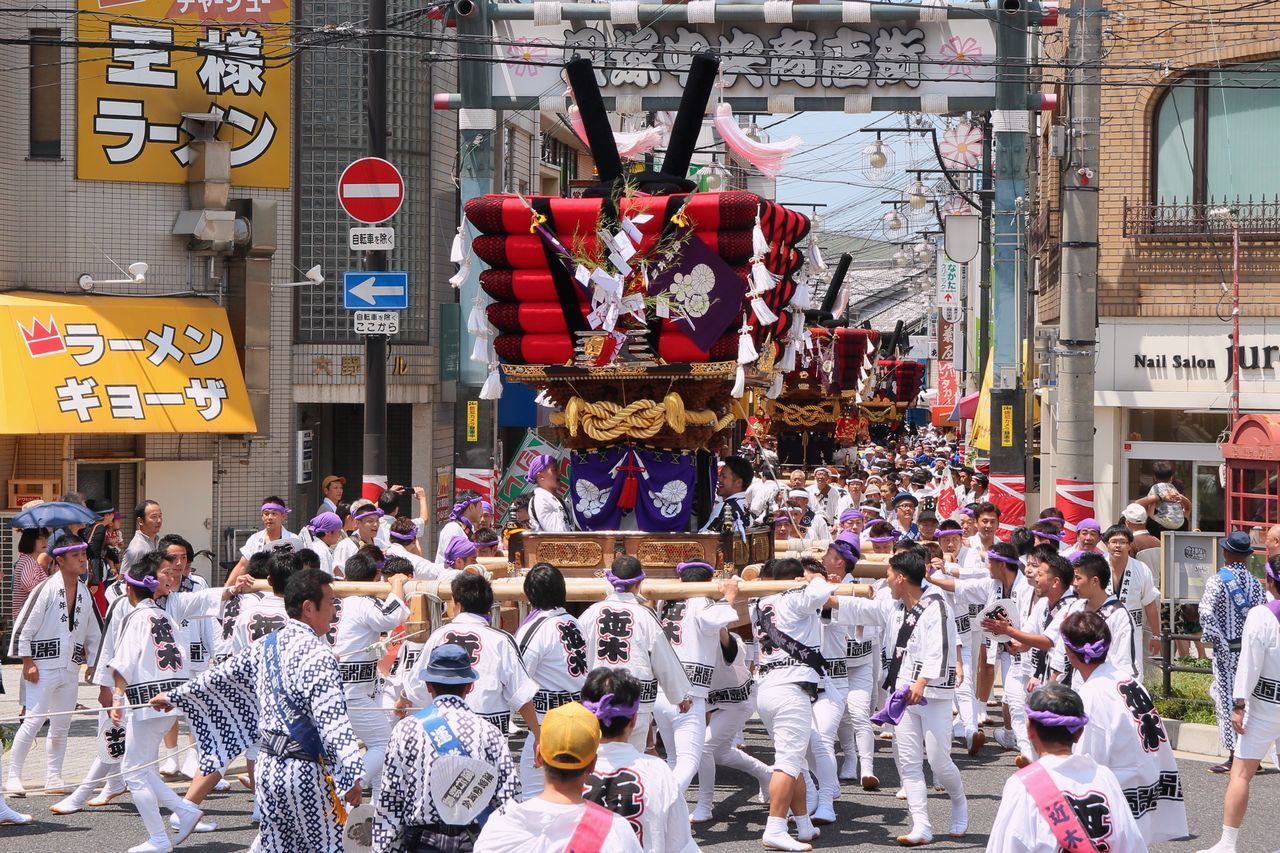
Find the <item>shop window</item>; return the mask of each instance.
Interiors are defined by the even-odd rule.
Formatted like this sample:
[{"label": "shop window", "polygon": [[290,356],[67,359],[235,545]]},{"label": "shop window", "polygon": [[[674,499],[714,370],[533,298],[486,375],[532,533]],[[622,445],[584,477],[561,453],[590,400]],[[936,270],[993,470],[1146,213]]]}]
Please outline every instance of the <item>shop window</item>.
[{"label": "shop window", "polygon": [[1211,412],[1195,413],[1175,410],[1129,409],[1129,427],[1125,437],[1127,441],[1201,443],[1214,443],[1228,426],[1228,414]]},{"label": "shop window", "polygon": [[60,30],[52,29],[31,29],[29,92],[29,159],[61,159],[61,47],[56,43],[60,37]]},{"label": "shop window", "polygon": [[1157,107],[1154,121],[1152,200],[1153,204],[1205,204],[1215,200],[1259,200],[1280,198],[1280,170],[1256,168],[1272,159],[1276,128],[1280,126],[1280,73],[1272,62],[1233,65],[1224,68],[1194,72],[1167,90]]}]

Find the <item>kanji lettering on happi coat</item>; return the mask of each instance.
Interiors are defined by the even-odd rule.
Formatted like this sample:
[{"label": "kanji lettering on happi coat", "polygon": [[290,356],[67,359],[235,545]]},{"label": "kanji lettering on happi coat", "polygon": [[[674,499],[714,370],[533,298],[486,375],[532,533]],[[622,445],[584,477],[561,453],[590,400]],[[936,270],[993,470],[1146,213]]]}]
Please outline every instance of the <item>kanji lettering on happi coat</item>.
[{"label": "kanji lettering on happi coat", "polygon": [[633,769],[625,768],[613,772],[601,774],[593,773],[589,775],[583,797],[604,807],[627,820],[641,842],[644,842],[641,818],[645,810],[644,795],[644,785]]},{"label": "kanji lettering on happi coat", "polygon": [[149,617],[150,623],[150,632],[155,650],[157,667],[162,670],[176,671],[182,668],[183,662],[181,651],[175,641],[171,624],[167,618],[162,616]]},{"label": "kanji lettering on happi coat", "polygon": [[669,641],[674,645],[680,645],[682,637],[682,620],[688,603],[684,601],[669,601],[664,604],[660,616],[660,623]]},{"label": "kanji lettering on happi coat", "polygon": [[603,608],[600,612],[597,625],[599,633],[597,657],[616,665],[630,661],[630,641],[633,631],[633,614],[626,610],[617,610],[610,608]]},{"label": "kanji lettering on happi coat", "polygon": [[1126,681],[1117,684],[1117,689],[1123,697],[1138,730],[1144,751],[1155,752],[1159,750],[1161,744],[1167,740],[1165,729],[1149,694],[1142,685],[1134,681]]},{"label": "kanji lettering on happi coat", "polygon": [[566,653],[566,661],[568,674],[577,677],[584,677],[588,672],[585,640],[577,624],[567,621],[561,621],[558,626],[559,639]]},{"label": "kanji lettering on happi coat", "polygon": [[483,645],[481,638],[474,633],[449,631],[445,635],[442,642],[446,644],[454,644],[459,645],[466,649],[470,657],[472,667],[478,665]]}]

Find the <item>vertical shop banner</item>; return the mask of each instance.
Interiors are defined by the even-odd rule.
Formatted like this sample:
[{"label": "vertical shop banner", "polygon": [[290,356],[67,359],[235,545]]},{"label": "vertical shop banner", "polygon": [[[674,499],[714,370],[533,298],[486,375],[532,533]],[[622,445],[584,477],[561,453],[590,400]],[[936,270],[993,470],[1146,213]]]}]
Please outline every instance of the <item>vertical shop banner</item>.
[{"label": "vertical shop banner", "polygon": [[937,313],[937,353],[935,359],[937,382],[937,395],[932,412],[932,423],[936,426],[955,426],[956,422],[951,420],[950,416],[959,398],[959,375],[954,365],[956,350],[956,333],[959,327],[948,319],[948,313],[941,308]]},{"label": "vertical shop banner", "polygon": [[231,179],[236,186],[287,188],[290,184],[291,77],[289,60],[293,50],[290,0],[79,0],[77,37],[81,42],[108,46],[79,48],[77,70],[76,162],[78,179],[185,184],[197,124],[183,114],[209,116],[218,124],[217,138],[230,143]]}]

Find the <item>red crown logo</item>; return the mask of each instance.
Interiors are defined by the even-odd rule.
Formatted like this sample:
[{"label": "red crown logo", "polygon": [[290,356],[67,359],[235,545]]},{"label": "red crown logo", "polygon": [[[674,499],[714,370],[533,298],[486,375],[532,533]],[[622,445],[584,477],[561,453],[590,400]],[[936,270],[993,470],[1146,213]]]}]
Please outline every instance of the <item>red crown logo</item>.
[{"label": "red crown logo", "polygon": [[32,325],[30,330],[19,322],[18,325],[30,356],[38,357],[65,351],[65,346],[53,317],[51,315],[47,325],[41,324],[37,318],[33,318]]}]

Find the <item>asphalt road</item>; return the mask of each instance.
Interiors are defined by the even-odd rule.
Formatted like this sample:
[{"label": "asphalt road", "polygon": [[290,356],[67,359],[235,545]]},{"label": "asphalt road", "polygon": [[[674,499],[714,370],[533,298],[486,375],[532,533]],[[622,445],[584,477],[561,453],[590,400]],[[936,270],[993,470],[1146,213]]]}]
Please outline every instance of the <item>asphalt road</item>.
[{"label": "asphalt road", "polygon": [[[144,840],[145,832],[126,796],[107,806],[68,817],[55,817],[46,810],[55,797],[32,796],[9,803],[38,817],[31,827],[0,827],[0,850],[27,853],[66,853],[71,850],[116,853]],[[877,770],[883,783],[882,792],[868,793],[849,783],[836,804],[838,823],[824,828],[816,850],[851,850],[897,849],[892,837],[906,828],[906,803],[893,798],[898,782],[887,741],[877,741]],[[766,813],[763,806],[749,802],[755,788],[743,776],[727,770],[719,773],[714,822],[698,826],[694,836],[704,851],[757,851]],[[976,759],[957,749],[956,759],[962,771],[970,803],[971,833],[960,841],[941,836],[930,848],[940,850],[982,850],[997,809],[1001,790],[1013,767],[1013,754],[991,745]],[[1153,850],[1170,853],[1201,850],[1215,844],[1220,831],[1225,778],[1207,773],[1209,761],[1186,756],[1180,759],[1192,839],[1158,845]],[[219,853],[246,849],[256,832],[250,819],[251,799],[247,792],[236,790],[206,800],[206,817],[219,823],[217,832],[193,837],[182,849]],[[1280,773],[1273,771],[1256,779],[1239,846],[1240,853],[1266,853],[1280,847]],[[91,759],[92,718],[78,718],[73,726],[66,775],[68,783],[75,784]],[[26,784],[33,789],[43,781],[43,743],[40,739],[28,760]],[[768,761],[770,747],[757,720],[747,730],[748,750]],[[946,828],[950,813],[945,794],[930,797],[934,826]],[[15,696],[0,696],[0,719],[11,718],[16,711]]]}]

